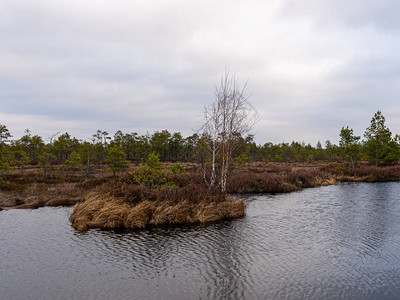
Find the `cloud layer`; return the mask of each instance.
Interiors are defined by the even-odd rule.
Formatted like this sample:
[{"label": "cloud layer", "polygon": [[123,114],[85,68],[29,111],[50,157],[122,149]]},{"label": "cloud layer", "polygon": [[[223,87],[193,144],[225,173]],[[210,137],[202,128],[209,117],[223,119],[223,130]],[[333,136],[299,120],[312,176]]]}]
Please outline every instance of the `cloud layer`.
[{"label": "cloud layer", "polygon": [[86,138],[99,129],[113,133],[117,130],[142,133],[165,129],[189,135],[202,123],[202,108],[213,101],[214,88],[225,68],[229,68],[243,84],[248,80],[248,92],[252,104],[258,111],[260,119],[254,131],[258,143],[305,140],[314,144],[319,140],[337,142],[340,128],[349,125],[361,136],[374,113],[380,108],[386,117],[388,125],[393,132],[400,133],[400,122],[397,98],[400,82],[399,28],[400,22],[396,14],[400,7],[396,1],[283,1],[156,1],[111,1],[91,0],[87,1],[5,0],[0,3],[0,123],[5,124],[17,138],[27,127],[35,134],[46,136],[58,131],[66,131],[79,138]]}]

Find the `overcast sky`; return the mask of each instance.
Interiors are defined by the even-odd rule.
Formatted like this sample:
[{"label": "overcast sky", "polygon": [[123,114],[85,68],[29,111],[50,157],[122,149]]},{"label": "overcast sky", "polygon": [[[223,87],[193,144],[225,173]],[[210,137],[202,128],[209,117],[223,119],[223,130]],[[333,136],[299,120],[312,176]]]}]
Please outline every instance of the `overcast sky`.
[{"label": "overcast sky", "polygon": [[99,129],[113,134],[119,129],[125,132],[152,133],[156,130],[180,131],[186,137],[201,126],[203,107],[214,101],[214,88],[227,67],[242,84],[248,81],[248,93],[252,105],[258,111],[259,120],[253,131],[258,144],[303,141],[315,145],[319,139],[323,144],[327,139],[337,144],[340,128],[348,125],[362,136],[376,110],[381,110],[392,133],[400,133],[399,93],[400,89],[400,2],[393,0],[378,1],[366,0],[271,0],[267,1],[243,0],[216,1],[112,0],[61,1],[57,0],[0,0],[0,124],[5,124],[15,138],[19,138],[27,128],[45,138],[56,132],[67,132],[78,138],[87,139]]}]

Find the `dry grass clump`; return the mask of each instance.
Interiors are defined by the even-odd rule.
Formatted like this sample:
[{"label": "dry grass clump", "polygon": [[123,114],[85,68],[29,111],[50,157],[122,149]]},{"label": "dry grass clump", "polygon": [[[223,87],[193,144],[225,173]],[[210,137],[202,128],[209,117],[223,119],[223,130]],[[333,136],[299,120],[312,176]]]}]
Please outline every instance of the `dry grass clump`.
[{"label": "dry grass clump", "polygon": [[126,199],[112,195],[109,193],[101,193],[91,194],[86,201],[76,205],[70,219],[73,227],[80,231],[84,231],[90,228],[113,229],[135,229],[144,228],[147,226],[155,226],[177,224],[207,223],[217,221],[228,218],[235,218],[244,216],[245,205],[242,201],[233,199],[227,196],[222,199],[212,194],[202,200],[199,199],[204,193],[194,199],[184,199],[183,195],[185,190],[181,191],[177,190],[173,199],[164,199],[170,195],[163,193],[159,193],[156,200],[142,200],[140,203],[127,201]]}]

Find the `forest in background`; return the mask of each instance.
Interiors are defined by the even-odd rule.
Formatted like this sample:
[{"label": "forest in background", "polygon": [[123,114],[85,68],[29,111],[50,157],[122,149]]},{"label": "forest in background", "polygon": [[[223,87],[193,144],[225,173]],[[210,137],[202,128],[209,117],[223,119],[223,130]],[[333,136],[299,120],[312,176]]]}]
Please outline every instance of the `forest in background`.
[{"label": "forest in background", "polygon": [[[53,135],[46,139],[38,135],[34,135],[28,128],[20,139],[13,140],[11,134],[6,125],[0,125],[0,169],[3,174],[10,169],[27,165],[39,165],[45,169],[52,165],[63,164],[71,166],[88,166],[87,175],[91,174],[90,169],[100,164],[108,164],[113,171],[123,170],[128,161],[145,161],[151,153],[157,153],[161,162],[195,162],[203,165],[207,159],[211,139],[209,135],[196,133],[184,138],[181,133],[177,132],[172,133],[167,130],[157,131],[152,134],[140,135],[136,133],[124,133],[119,130],[112,136],[107,132],[99,130],[93,134],[90,141],[79,140],[67,133]],[[379,110],[371,120],[370,126],[366,129],[363,140],[358,136],[354,135],[353,129],[343,126],[339,133],[340,139],[339,145],[332,144],[328,139],[323,145],[319,141],[316,146],[302,142],[282,143],[278,144],[268,143],[256,145],[253,135],[234,135],[232,151],[233,165],[242,166],[251,161],[277,162],[347,161],[353,167],[363,160],[377,166],[397,164],[400,156],[400,139],[398,134],[394,135],[386,126],[384,117]]]}]

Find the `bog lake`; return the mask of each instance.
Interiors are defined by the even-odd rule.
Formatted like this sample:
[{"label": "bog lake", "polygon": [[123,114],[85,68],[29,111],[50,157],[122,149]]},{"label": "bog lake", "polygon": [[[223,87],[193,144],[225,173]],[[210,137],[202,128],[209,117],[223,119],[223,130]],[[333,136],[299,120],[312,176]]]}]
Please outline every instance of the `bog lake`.
[{"label": "bog lake", "polygon": [[73,209],[62,207],[56,208],[46,207],[33,210],[0,210],[0,299],[7,299],[339,299],[391,299],[400,298],[400,183],[353,183],[307,189],[289,194],[240,196],[247,205],[245,218],[204,225],[156,228],[126,232],[93,230],[81,234],[71,227],[68,218]]}]

